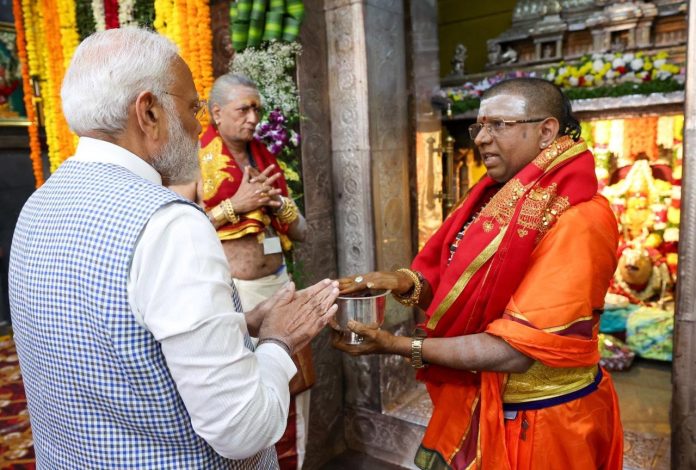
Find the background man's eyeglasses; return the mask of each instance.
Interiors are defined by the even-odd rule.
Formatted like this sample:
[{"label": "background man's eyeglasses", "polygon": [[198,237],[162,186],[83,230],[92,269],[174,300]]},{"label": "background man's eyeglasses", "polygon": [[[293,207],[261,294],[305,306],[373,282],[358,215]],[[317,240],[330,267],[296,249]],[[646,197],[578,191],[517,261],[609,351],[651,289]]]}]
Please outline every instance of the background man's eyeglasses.
[{"label": "background man's eyeglasses", "polygon": [[478,122],[470,125],[468,129],[471,140],[475,140],[481,130],[485,127],[487,131],[491,136],[495,136],[504,131],[507,126],[517,124],[541,122],[547,118],[535,118],[537,119],[517,120],[491,119],[486,122]]}]

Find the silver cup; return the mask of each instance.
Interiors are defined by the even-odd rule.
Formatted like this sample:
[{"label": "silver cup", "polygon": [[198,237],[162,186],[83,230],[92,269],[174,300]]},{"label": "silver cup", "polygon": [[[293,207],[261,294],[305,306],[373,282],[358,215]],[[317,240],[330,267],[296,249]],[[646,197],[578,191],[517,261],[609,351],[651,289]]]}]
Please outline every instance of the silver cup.
[{"label": "silver cup", "polygon": [[354,320],[366,324],[376,324],[381,327],[384,320],[384,314],[386,303],[386,296],[392,291],[377,289],[368,289],[356,293],[339,296],[337,300],[338,310],[336,314],[336,320],[342,331],[342,342],[345,344],[360,344],[363,340],[362,336],[358,335],[347,328],[347,324],[349,320]]}]

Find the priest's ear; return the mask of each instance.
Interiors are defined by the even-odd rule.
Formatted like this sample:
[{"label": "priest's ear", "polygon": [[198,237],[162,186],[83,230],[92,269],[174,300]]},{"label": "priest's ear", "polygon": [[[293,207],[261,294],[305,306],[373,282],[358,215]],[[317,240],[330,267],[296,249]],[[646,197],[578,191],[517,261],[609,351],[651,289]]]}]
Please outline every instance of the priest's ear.
[{"label": "priest's ear", "polygon": [[540,147],[544,148],[554,140],[558,135],[560,127],[559,121],[553,117],[549,117],[542,122],[540,128]]}]

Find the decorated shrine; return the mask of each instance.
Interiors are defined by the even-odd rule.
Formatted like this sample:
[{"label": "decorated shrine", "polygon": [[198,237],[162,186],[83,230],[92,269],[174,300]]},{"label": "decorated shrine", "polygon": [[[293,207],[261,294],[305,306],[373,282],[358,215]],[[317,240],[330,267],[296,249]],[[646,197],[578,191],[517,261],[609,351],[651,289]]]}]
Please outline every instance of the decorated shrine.
[{"label": "decorated shrine", "polygon": [[520,0],[515,3],[511,27],[488,41],[488,53],[484,72],[466,75],[456,73],[466,68],[460,53],[454,52],[452,73],[444,77],[441,91],[433,100],[442,106],[446,131],[451,137],[450,151],[443,149],[443,205],[444,211],[481,177],[485,169],[465,129],[475,120],[480,96],[488,87],[506,78],[528,76],[545,78],[559,85],[573,102],[573,109],[581,121],[583,138],[594,153],[601,193],[608,199],[617,218],[620,234],[619,265],[612,281],[600,327],[601,331],[611,336],[600,344],[610,367],[626,368],[635,354],[652,359],[671,361],[674,318],[674,295],[677,279],[684,121],[683,99],[686,28],[684,1],[560,1]]}]

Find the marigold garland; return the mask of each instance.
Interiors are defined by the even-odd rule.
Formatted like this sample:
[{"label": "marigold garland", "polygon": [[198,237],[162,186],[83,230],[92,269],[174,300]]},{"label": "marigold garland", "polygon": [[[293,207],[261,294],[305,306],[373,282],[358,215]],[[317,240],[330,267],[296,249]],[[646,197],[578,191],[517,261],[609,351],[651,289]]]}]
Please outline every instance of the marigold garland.
[{"label": "marigold garland", "polygon": [[[51,173],[69,156],[73,154],[77,138],[71,133],[63,116],[60,95],[61,82],[79,41],[93,32],[124,24],[154,25],[157,31],[173,40],[179,48],[180,54],[190,67],[198,94],[203,98],[207,97],[213,82],[212,61],[212,33],[210,25],[210,10],[207,0],[124,0],[119,4],[119,0],[12,0],[26,22],[22,25],[23,43],[22,62],[28,83],[22,83],[25,88],[25,100],[29,100],[28,111],[37,102],[41,100]],[[40,144],[38,137],[37,117],[34,110],[32,137],[32,159],[36,155],[40,156]],[[35,77],[41,89],[41,98],[33,98],[31,77]]]},{"label": "marigold garland", "polygon": [[169,31],[172,18],[174,4],[173,0],[154,0],[155,18],[153,24],[157,32],[163,35],[171,38]]},{"label": "marigold garland", "polygon": [[60,96],[60,89],[65,70],[62,48],[54,47],[53,44],[60,41],[61,29],[56,13],[58,8],[57,0],[41,0],[36,3],[39,9],[37,21],[41,23],[43,40],[40,47],[41,57],[44,64],[44,77],[45,88],[41,86],[44,107],[46,134],[51,172],[55,171],[62,162],[74,152],[75,139],[68,127],[62,112]]},{"label": "marigold garland", "polygon": [[60,27],[60,39],[63,55],[63,69],[67,70],[72,56],[80,41],[76,23],[76,6],[74,0],[57,0],[57,5],[58,19]]},{"label": "marigold garland", "polygon": [[37,48],[37,34],[37,29],[36,22],[31,20],[37,17],[34,6],[34,2],[31,0],[22,0],[21,6],[22,10],[22,18],[26,20],[24,26],[24,34],[26,42],[27,63],[29,68],[29,72],[30,76],[41,76],[43,71],[41,65]]},{"label": "marigold garland", "polygon": [[13,12],[15,20],[17,46],[19,59],[21,63],[22,81],[24,96],[24,103],[27,117],[30,123],[28,130],[29,134],[30,148],[30,154],[32,165],[36,188],[40,187],[44,182],[41,148],[39,136],[38,124],[34,100],[34,93],[31,82],[29,71],[28,42],[25,35],[22,6],[19,0],[13,0]]},{"label": "marigold garland", "polygon": [[210,22],[210,9],[206,0],[154,0],[155,16],[154,25],[157,31],[171,39],[179,48],[180,54],[191,70],[197,92],[203,98],[207,98],[213,83],[212,52],[212,32]]}]

